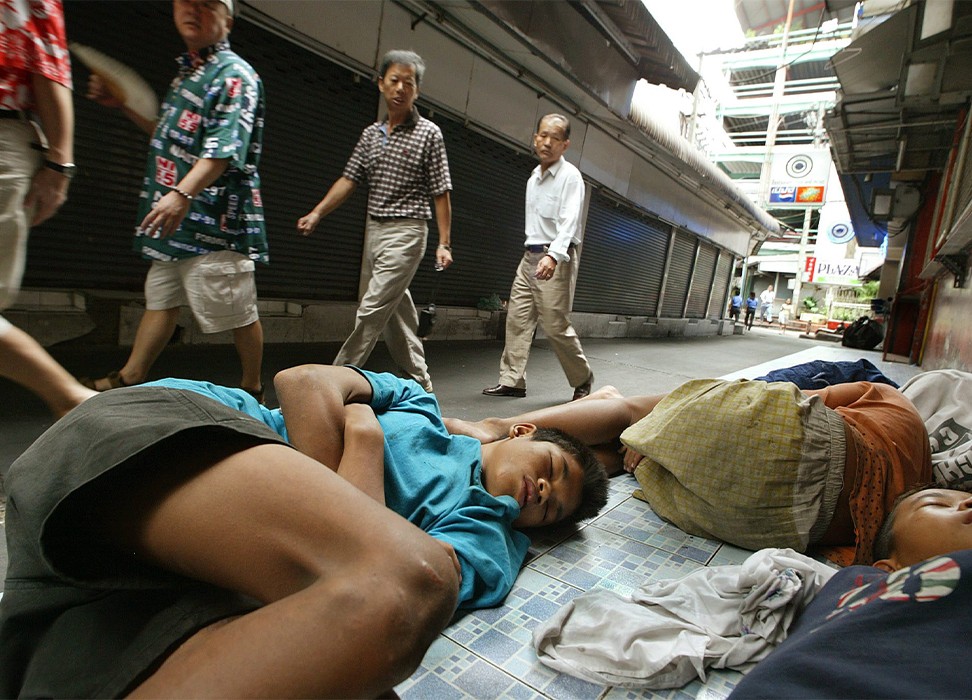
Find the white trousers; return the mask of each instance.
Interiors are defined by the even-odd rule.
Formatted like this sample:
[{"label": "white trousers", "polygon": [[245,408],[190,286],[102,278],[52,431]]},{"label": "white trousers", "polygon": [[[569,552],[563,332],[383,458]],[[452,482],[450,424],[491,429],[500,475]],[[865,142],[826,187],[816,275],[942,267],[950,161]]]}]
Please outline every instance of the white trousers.
[{"label": "white trousers", "polygon": [[[40,151],[31,148],[31,144],[35,139],[34,129],[24,120],[2,119],[0,123],[0,312],[14,304],[19,292],[26,262],[29,227],[33,212],[24,209],[24,202],[34,175],[41,166],[43,157]],[[10,323],[0,316],[0,336],[9,329]]]}]

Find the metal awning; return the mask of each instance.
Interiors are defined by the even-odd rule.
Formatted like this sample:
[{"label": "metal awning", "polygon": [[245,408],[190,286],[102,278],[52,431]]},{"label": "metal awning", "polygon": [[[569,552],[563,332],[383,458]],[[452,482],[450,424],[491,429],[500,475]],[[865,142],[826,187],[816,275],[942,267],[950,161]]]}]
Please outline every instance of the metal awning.
[{"label": "metal awning", "polygon": [[[757,36],[772,34],[786,22],[790,0],[735,0],[735,12],[744,31],[750,31]],[[837,18],[842,22],[849,21],[852,16],[855,0],[794,0],[793,16],[791,22],[791,30],[815,29],[821,21]]]},{"label": "metal awning", "polygon": [[900,11],[856,39],[831,59],[841,85],[838,103],[824,118],[838,170],[844,174],[912,171],[916,173],[941,170],[946,164],[960,110],[966,106],[972,93],[972,6],[968,3],[956,3],[949,29],[930,34],[924,25],[926,3],[916,3]]},{"label": "metal awning", "polygon": [[652,84],[662,84],[674,89],[684,89],[689,92],[694,91],[699,79],[697,72],[691,67],[645,6],[641,0],[569,0],[571,4],[601,30],[627,57],[636,67],[639,77]]}]

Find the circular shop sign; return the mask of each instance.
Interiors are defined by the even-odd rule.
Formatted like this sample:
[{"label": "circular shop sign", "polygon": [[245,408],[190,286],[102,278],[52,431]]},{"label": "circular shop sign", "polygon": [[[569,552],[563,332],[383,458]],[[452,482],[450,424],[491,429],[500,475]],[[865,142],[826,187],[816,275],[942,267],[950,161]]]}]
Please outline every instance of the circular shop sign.
[{"label": "circular shop sign", "polygon": [[831,227],[827,233],[829,239],[832,243],[841,244],[849,242],[854,236],[853,230],[847,223],[837,223]]},{"label": "circular shop sign", "polygon": [[813,167],[812,157],[800,154],[792,157],[786,164],[786,172],[789,177],[797,179],[805,177],[810,173]]}]

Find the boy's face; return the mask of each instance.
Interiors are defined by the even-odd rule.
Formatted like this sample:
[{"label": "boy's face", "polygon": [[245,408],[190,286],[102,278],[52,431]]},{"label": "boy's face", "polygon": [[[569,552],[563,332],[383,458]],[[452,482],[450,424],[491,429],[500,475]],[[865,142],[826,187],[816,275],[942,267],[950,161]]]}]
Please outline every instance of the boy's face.
[{"label": "boy's face", "polygon": [[576,511],[581,505],[584,478],[583,471],[576,457],[552,442],[532,440],[535,425],[519,424],[512,428],[509,439],[483,445],[483,480],[486,490],[494,496],[511,495],[520,505],[520,515],[513,524],[517,527],[533,527],[554,524]]},{"label": "boy's face", "polygon": [[972,547],[972,494],[948,489],[926,489],[913,494],[902,501],[898,506],[894,521],[893,532],[894,551],[890,559],[893,568],[902,568],[925,560],[929,558]]}]

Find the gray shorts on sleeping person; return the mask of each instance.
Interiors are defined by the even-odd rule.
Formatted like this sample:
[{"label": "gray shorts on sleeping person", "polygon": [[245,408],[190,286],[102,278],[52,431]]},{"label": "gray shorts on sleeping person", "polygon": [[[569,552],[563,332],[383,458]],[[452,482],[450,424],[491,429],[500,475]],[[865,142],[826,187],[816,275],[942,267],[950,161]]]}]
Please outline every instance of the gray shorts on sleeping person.
[{"label": "gray shorts on sleeping person", "polygon": [[282,443],[279,436],[262,423],[194,392],[162,388],[133,387],[113,390],[89,399],[52,426],[12,466],[4,482],[7,499],[6,524],[9,564],[0,610],[0,697],[117,697],[125,694],[147,676],[177,644],[209,623],[255,609],[257,602],[228,591],[171,574],[104,546],[80,516],[84,499],[124,470],[159,470],[200,445],[223,439],[244,447],[262,443]]}]

